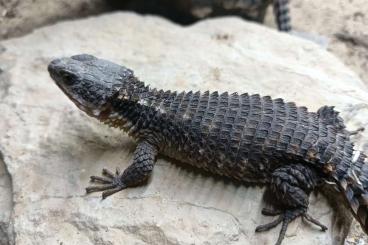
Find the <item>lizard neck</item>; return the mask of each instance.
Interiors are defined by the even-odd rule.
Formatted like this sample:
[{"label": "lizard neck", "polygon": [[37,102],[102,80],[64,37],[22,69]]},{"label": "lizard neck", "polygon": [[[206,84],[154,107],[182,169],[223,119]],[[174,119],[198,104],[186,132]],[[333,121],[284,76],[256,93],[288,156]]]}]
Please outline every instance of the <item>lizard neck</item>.
[{"label": "lizard neck", "polygon": [[112,127],[119,128],[128,133],[128,135],[138,140],[147,136],[146,134],[150,132],[149,127],[152,123],[154,124],[159,116],[166,113],[165,107],[172,101],[172,97],[175,93],[168,91],[159,90],[155,89],[151,89],[142,82],[137,81],[136,83],[132,83],[122,87],[118,93],[111,99],[105,110],[101,112],[97,118],[102,122]]}]

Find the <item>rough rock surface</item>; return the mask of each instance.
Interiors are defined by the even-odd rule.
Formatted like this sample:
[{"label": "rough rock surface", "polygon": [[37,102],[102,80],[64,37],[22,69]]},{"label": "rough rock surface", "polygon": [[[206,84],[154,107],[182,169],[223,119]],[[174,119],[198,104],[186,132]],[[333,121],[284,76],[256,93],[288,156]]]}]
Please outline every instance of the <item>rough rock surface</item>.
[{"label": "rough rock surface", "polygon": [[6,170],[6,167],[0,156],[0,194],[1,192],[0,199],[0,245],[6,245],[13,241],[11,225],[10,219],[12,208],[13,208],[12,203],[12,191],[11,186],[10,177]]},{"label": "rough rock surface", "polygon": [[[243,1],[235,0],[227,1],[212,1],[223,4],[225,11],[216,12],[211,6],[211,1],[204,0],[176,0],[175,2],[168,0],[127,0],[123,1],[115,0],[60,0],[56,1],[38,0],[0,0],[0,40],[6,38],[22,35],[29,32],[35,28],[56,22],[57,20],[75,18],[104,12],[119,8],[138,10],[164,15],[183,23],[190,23],[199,18],[216,15],[238,15],[243,13],[241,9],[248,8]],[[290,0],[292,25],[296,30],[326,37],[329,43],[328,49],[341,58],[343,62],[360,75],[364,82],[368,85],[368,30],[367,26],[368,22],[368,5],[365,0],[356,0],[352,1],[340,0],[319,1],[311,0]],[[266,24],[276,29],[271,6],[266,15]],[[263,12],[259,11],[261,17]]]},{"label": "rough rock surface", "polygon": [[[159,158],[149,185],[123,191],[102,202],[99,194],[85,196],[84,189],[88,184],[89,176],[100,172],[103,166],[112,169],[118,166],[125,169],[132,157],[134,143],[119,131],[107,128],[79,111],[53,83],[47,73],[46,66],[51,59],[85,52],[123,64],[135,70],[137,76],[155,86],[170,89],[203,89],[257,93],[291,100],[315,110],[324,104],[335,105],[343,112],[350,128],[368,125],[368,92],[361,80],[333,56],[312,43],[234,18],[218,19],[203,22],[184,28],[155,17],[141,17],[133,14],[118,13],[95,18],[67,22],[39,29],[27,36],[2,42],[0,52],[0,114],[0,149],[12,182],[12,198],[4,208],[13,206],[9,232],[17,244],[221,244],[273,244],[280,228],[261,234],[255,234],[254,230],[257,225],[269,222],[272,218],[262,216],[260,210],[266,205],[262,200],[264,189],[238,185],[174,164],[169,159]],[[290,226],[284,244],[340,244],[348,229],[349,219],[342,216],[343,212],[335,212],[322,195],[311,195],[310,213],[330,228],[328,232],[323,233],[299,219]],[[367,132],[360,136],[362,142],[367,139]],[[360,148],[368,147],[361,142]]]},{"label": "rough rock surface", "polygon": [[57,20],[87,16],[88,15],[100,13],[107,10],[108,8],[104,0],[59,0],[55,1],[43,0],[0,0],[0,39],[18,36],[30,32],[35,28],[56,22]]},{"label": "rough rock surface", "polygon": [[[299,31],[321,35],[327,37],[329,41],[328,50],[332,52],[342,59],[344,63],[353,69],[362,79],[368,86],[368,27],[368,5],[366,0],[353,0],[349,1],[343,0],[315,1],[316,0],[293,0],[289,2],[293,29],[294,28]],[[267,22],[269,26],[274,26],[274,21],[272,18],[272,11],[270,8],[267,15]]]}]

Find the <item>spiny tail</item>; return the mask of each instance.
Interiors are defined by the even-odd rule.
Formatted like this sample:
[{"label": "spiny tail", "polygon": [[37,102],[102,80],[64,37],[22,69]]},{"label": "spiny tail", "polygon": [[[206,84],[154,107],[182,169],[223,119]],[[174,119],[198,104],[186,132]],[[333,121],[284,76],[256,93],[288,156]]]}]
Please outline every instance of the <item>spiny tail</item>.
[{"label": "spiny tail", "polygon": [[361,225],[364,231],[368,234],[368,163],[366,162],[367,156],[359,151],[355,151],[352,156],[349,162],[344,160],[346,162],[341,165],[337,167],[341,169],[341,168],[348,167],[342,171],[346,173],[343,175],[338,175],[334,176],[336,182],[340,190],[344,195],[348,205],[350,208],[354,216]]},{"label": "spiny tail", "polygon": [[282,31],[288,32],[292,30],[291,29],[289,5],[288,6],[289,1],[287,0],[275,0],[273,1],[274,7],[273,6],[274,14],[278,27],[279,30]]}]

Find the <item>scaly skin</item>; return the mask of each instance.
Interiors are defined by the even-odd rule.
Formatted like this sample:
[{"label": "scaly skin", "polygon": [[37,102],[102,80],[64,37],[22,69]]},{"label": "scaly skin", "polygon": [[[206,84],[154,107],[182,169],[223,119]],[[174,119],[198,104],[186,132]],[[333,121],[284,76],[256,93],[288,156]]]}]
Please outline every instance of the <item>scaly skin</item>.
[{"label": "scaly skin", "polygon": [[274,194],[279,210],[263,210],[264,215],[280,215],[274,222],[257,227],[255,231],[265,231],[283,223],[277,244],[281,244],[289,223],[297,217],[302,217],[320,227],[324,232],[327,228],[308,215],[309,195],[320,182],[327,181],[336,183],[347,204],[366,232],[367,230],[368,178],[368,166],[365,162],[365,155],[354,150],[344,123],[333,107],[323,106],[316,113],[308,111],[306,107],[298,107],[293,103],[264,96],[232,93],[204,92],[175,92],[152,89],[136,78],[131,70],[108,61],[88,55],[77,55],[70,58],[57,59],[51,62],[48,68],[51,76],[62,90],[77,106],[88,114],[113,127],[120,127],[138,142],[133,162],[125,171],[113,173],[105,169],[101,172],[104,177],[92,176],[91,181],[99,184],[87,188],[87,192],[103,191],[103,198],[121,190],[144,183],[150,175],[154,167],[156,155],[160,153],[210,172],[247,183],[252,183],[269,186]]},{"label": "scaly skin", "polygon": [[279,30],[281,31],[285,31],[286,32],[291,31],[292,28],[291,28],[289,8],[289,0],[274,0],[273,3],[273,9],[275,17],[276,22]]}]

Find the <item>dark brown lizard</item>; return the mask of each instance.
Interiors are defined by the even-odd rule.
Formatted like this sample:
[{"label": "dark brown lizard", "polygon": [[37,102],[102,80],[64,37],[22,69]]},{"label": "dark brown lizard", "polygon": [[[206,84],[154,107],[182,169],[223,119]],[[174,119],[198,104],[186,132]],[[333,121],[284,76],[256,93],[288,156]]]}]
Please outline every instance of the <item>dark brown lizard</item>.
[{"label": "dark brown lizard", "polygon": [[334,182],[338,188],[336,195],[343,196],[354,217],[359,221],[364,231],[368,231],[367,213],[368,199],[368,165],[364,154],[353,149],[353,144],[349,137],[351,133],[346,130],[342,119],[332,107],[324,106],[316,112],[309,112],[306,107],[298,107],[292,102],[286,102],[282,99],[272,99],[266,96],[233,93],[203,92],[176,92],[153,89],[137,79],[131,70],[108,61],[86,54],[53,60],[48,67],[50,74],[60,88],[78,107],[89,115],[113,127],[121,128],[137,141],[137,146],[132,164],[122,172],[113,173],[105,169],[101,172],[104,177],[91,176],[91,181],[97,184],[86,189],[88,193],[101,191],[104,198],[126,188],[143,184],[152,173],[156,158],[159,153],[213,173],[246,183],[265,185],[273,191],[279,210],[263,210],[264,215],[279,215],[276,220],[268,224],[257,226],[256,231],[265,231],[275,227],[281,223],[282,227],[276,244],[281,244],[289,223],[297,217],[303,217],[325,231],[326,227],[308,215],[309,195],[321,181]]}]

